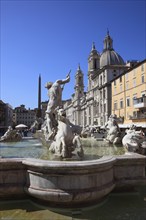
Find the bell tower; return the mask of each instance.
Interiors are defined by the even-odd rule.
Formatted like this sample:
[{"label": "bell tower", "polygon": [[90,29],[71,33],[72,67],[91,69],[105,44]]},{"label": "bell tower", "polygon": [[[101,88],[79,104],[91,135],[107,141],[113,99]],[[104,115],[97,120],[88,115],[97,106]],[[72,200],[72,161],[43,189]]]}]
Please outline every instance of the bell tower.
[{"label": "bell tower", "polygon": [[74,86],[75,92],[75,99],[77,99],[81,98],[84,94],[84,85],[83,78],[83,74],[80,68],[80,64],[79,63],[78,67],[75,77],[75,88]]},{"label": "bell tower", "polygon": [[95,47],[95,43],[93,41],[92,46],[92,48],[88,58],[88,90],[92,89],[92,76],[93,76],[97,73],[100,68],[100,55],[97,51]]},{"label": "bell tower", "polygon": [[95,47],[95,43],[93,41],[92,46],[92,48],[90,54],[88,58],[88,71],[92,71],[96,70],[100,68],[100,56]]}]

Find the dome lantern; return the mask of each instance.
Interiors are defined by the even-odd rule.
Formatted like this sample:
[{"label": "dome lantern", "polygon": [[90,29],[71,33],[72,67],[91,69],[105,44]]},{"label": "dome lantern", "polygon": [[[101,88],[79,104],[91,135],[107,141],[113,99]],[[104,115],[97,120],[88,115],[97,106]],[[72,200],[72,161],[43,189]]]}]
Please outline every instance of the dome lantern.
[{"label": "dome lantern", "polygon": [[125,65],[125,63],[121,56],[113,49],[113,41],[109,34],[109,31],[107,31],[107,34],[104,40],[104,48],[100,58],[100,68],[103,68],[104,66],[111,65]]},{"label": "dome lantern", "polygon": [[104,40],[104,50],[112,50],[113,48],[113,41],[109,34],[109,30],[107,30],[107,34]]}]

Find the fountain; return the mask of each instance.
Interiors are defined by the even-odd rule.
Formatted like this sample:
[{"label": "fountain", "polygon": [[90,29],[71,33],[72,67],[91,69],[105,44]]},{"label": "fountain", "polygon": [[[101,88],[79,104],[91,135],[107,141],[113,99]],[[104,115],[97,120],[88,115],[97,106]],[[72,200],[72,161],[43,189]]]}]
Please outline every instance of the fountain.
[{"label": "fountain", "polygon": [[[69,207],[80,207],[87,206],[99,203],[104,199],[114,190],[123,190],[134,187],[135,185],[146,184],[146,157],[135,153],[120,155],[106,155],[96,159],[88,160],[84,159],[85,156],[84,147],[77,131],[80,130],[67,119],[61,102],[62,90],[61,86],[70,81],[70,77],[68,74],[65,80],[58,80],[54,83],[47,83],[46,87],[49,91],[49,97],[50,97],[46,113],[46,120],[43,125],[43,129],[45,140],[51,144],[49,149],[58,160],[45,160],[33,158],[4,158],[0,159],[0,198],[7,199],[12,197],[15,198],[33,198],[52,206]],[[73,158],[75,155],[75,161]]]},{"label": "fountain", "polygon": [[70,80],[70,75],[68,74],[64,80],[58,80],[54,83],[50,82],[46,84],[46,87],[49,91],[49,100],[46,113],[46,121],[44,122],[42,130],[44,131],[45,140],[48,141],[53,141],[50,145],[50,151],[56,155],[63,158],[72,158],[72,155],[75,154],[75,150],[78,149],[76,153],[79,157],[83,157],[84,154],[82,145],[78,134],[77,126],[73,125],[66,117],[66,113],[62,107],[62,92],[63,88],[61,88],[61,85],[69,82]]},{"label": "fountain", "polygon": [[13,129],[10,125],[4,135],[0,138],[0,142],[8,142],[15,141],[13,142],[19,141],[23,138],[22,137],[20,133],[18,133],[18,131],[14,129]]}]

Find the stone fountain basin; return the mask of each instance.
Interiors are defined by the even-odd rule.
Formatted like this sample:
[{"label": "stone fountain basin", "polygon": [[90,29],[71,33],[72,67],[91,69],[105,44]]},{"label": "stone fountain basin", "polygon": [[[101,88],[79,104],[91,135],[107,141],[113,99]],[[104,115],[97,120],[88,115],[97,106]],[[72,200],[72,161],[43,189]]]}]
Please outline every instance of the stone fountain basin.
[{"label": "stone fountain basin", "polygon": [[84,206],[97,203],[106,196],[113,190],[128,187],[132,188],[132,186],[144,184],[146,186],[146,157],[135,153],[117,156],[104,156],[99,159],[87,161],[48,161],[37,159],[20,159],[16,158],[10,159],[0,159],[0,199],[20,198],[31,197],[38,199],[43,202],[48,203],[48,205],[67,207],[75,207]]},{"label": "stone fountain basin", "polygon": [[25,192],[34,197],[52,203],[67,206],[71,206],[84,204],[99,200],[104,197],[112,191],[115,186],[114,179],[113,170],[113,166],[115,159],[112,157],[106,157],[97,160],[89,161],[73,161],[75,162],[67,161],[46,161],[34,159],[28,160],[24,160],[23,163],[27,168],[27,183],[25,188]]}]

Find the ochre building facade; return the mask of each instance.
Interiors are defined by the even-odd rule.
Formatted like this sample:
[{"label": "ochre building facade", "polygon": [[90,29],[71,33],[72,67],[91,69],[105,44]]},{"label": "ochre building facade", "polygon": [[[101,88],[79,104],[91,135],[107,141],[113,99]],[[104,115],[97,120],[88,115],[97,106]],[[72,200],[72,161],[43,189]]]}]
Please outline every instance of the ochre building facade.
[{"label": "ochre building facade", "polygon": [[120,123],[126,126],[132,123],[137,125],[138,126],[146,127],[146,60],[142,60],[144,61],[140,62],[132,68],[131,68],[125,72],[120,76],[112,82],[112,114],[116,114],[118,118],[119,118],[121,122]]}]

